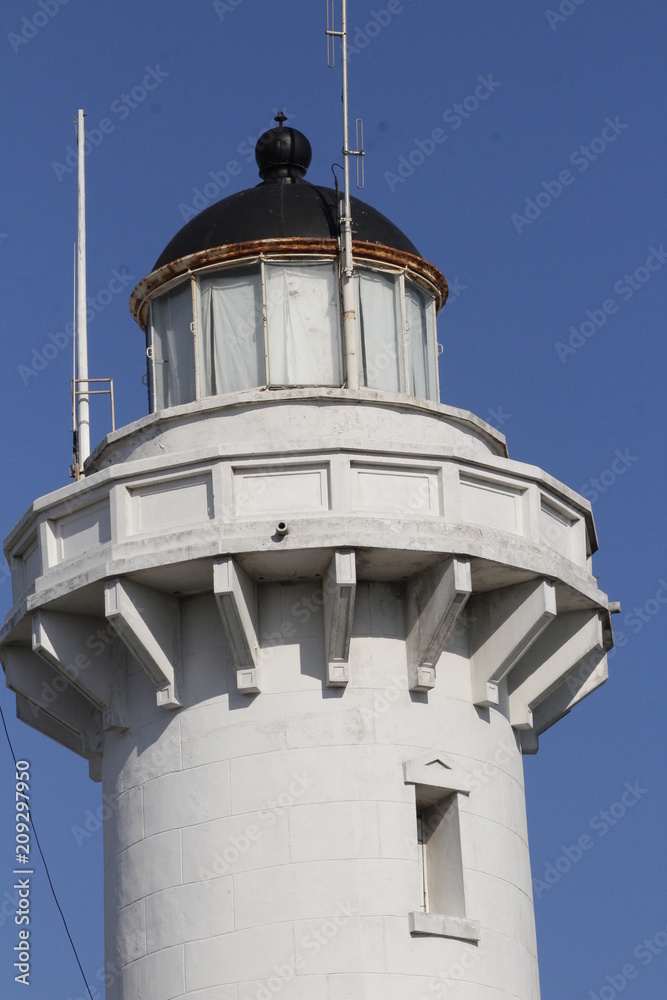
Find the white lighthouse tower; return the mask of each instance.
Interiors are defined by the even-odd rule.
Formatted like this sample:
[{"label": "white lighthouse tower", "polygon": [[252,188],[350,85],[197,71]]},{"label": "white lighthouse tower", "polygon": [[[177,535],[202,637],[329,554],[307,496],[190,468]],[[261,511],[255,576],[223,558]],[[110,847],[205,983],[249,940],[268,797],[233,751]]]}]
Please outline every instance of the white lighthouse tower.
[{"label": "white lighthouse tower", "polygon": [[261,183],[207,208],[178,233],[131,296],[132,313],[146,335],[151,413],[108,436],[90,456],[82,480],[36,501],[6,540],[16,602],[0,635],[2,661],[22,720],[88,759],[111,807],[104,834],[108,1000],[438,1000],[539,1000],[539,987],[521,754],[537,751],[539,735],[606,679],[610,608],[590,569],[597,540],[588,502],[538,468],[508,459],[504,437],[474,415],[439,402],[436,315],[448,297],[445,279],[391,222],[363,202],[352,200],[352,273],[344,273],[338,193],[305,180],[311,154],[307,138],[281,121],[257,143]]}]

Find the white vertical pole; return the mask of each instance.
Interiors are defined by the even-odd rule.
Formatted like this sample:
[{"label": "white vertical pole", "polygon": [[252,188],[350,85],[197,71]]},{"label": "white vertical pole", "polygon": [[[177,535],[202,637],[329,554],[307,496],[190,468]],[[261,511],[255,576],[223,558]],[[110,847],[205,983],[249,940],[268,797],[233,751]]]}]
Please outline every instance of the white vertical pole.
[{"label": "white vertical pole", "polygon": [[77,246],[76,241],[73,246],[73,342],[72,365],[72,395],[71,399],[72,411],[73,451],[74,464],[71,466],[70,473],[72,477],[78,480],[79,476],[78,451],[77,404],[76,388],[77,366],[77,293]]},{"label": "white vertical pole", "polygon": [[85,152],[84,111],[79,108],[77,118],[78,162],[78,230],[77,253],[77,284],[78,288],[77,311],[77,383],[75,383],[78,394],[77,399],[79,458],[79,463],[81,470],[90,454],[90,425],[88,385],[88,354],[86,310],[86,231],[85,208]]},{"label": "white vertical pole", "polygon": [[350,191],[348,93],[347,11],[347,0],[342,0],[342,23],[341,27],[343,82],[343,121],[344,143],[343,147],[344,165],[344,214],[341,220],[343,263],[342,274],[343,332],[347,382],[347,389],[359,389],[359,375],[357,351],[356,310],[353,275],[354,271],[352,251],[352,225]]}]

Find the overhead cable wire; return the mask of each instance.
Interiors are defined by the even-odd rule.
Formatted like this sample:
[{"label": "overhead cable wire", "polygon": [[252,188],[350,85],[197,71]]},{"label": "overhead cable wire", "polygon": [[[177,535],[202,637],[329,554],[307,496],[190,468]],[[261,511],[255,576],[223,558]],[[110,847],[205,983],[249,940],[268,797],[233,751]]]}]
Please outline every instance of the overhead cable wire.
[{"label": "overhead cable wire", "polygon": [[[44,854],[42,849],[34,822],[32,810],[30,810],[30,823],[38,850],[43,863],[47,878],[53,897],[75,957],[77,963],[90,998],[94,1000],[92,992],[89,985],[75,945],[70,932],[65,916],[58,899]],[[8,730],[3,710],[0,703],[0,717],[14,763],[16,766],[17,760]]]}]

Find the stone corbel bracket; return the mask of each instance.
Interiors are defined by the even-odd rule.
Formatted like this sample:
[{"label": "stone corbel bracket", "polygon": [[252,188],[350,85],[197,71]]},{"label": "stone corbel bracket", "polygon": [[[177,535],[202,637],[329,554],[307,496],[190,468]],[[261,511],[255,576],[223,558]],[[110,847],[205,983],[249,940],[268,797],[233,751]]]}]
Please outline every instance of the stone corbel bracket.
[{"label": "stone corbel bracket", "polygon": [[128,727],[126,711],[126,671],[119,667],[119,646],[115,637],[111,638],[103,620],[85,616],[46,611],[39,611],[32,619],[32,650],[102,712],[104,730],[122,731]]},{"label": "stone corbel bracket", "polygon": [[520,738],[522,753],[527,754],[537,753],[539,746],[539,736],[571,711],[573,707],[607,681],[608,677],[607,652],[596,649],[589,656],[584,658],[557,688],[532,710],[533,730],[517,730]]},{"label": "stone corbel bracket", "polygon": [[556,617],[556,594],[554,584],[545,580],[537,580],[476,595],[469,606],[472,699],[474,704],[482,708],[499,704],[498,686]]},{"label": "stone corbel bracket", "polygon": [[[563,613],[554,620],[513,669],[508,678],[509,722],[517,730],[533,730],[537,735],[605,680],[607,675],[606,656],[609,640],[605,632],[601,613],[595,609]],[[530,738],[525,743],[524,752],[530,752]]]},{"label": "stone corbel bracket", "polygon": [[455,626],[472,590],[470,560],[454,557],[422,571],[406,583],[406,647],[410,691],[427,691],[434,687],[436,665],[445,645]]},{"label": "stone corbel bracket", "polygon": [[256,584],[230,555],[215,561],[213,568],[213,589],[222,622],[236,669],[237,687],[240,692],[247,695],[260,693],[258,627],[258,601]]},{"label": "stone corbel bracket", "polygon": [[2,657],[7,686],[17,695],[17,716],[33,728],[45,733],[90,761],[91,777],[97,780],[97,764],[101,758],[102,748],[102,712],[77,690],[67,678],[57,673],[28,646],[8,645],[3,648]]},{"label": "stone corbel bracket", "polygon": [[182,706],[177,691],[177,678],[180,667],[180,615],[178,601],[172,597],[126,579],[116,578],[105,583],[105,611],[107,619],[121,639],[157,687],[157,706],[167,709],[175,709]]},{"label": "stone corbel bracket", "polygon": [[324,578],[324,627],[327,670],[327,685],[331,687],[345,687],[349,680],[349,651],[354,611],[356,591],[356,573],[355,552],[351,549],[340,549],[334,553]]}]

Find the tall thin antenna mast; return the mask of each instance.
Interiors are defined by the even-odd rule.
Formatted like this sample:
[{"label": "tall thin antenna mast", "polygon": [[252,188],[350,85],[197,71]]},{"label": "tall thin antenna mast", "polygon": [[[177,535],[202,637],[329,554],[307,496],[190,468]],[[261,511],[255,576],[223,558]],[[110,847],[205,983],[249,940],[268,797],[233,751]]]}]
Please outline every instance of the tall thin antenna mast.
[{"label": "tall thin antenna mast", "polygon": [[78,433],[78,464],[81,470],[90,454],[90,422],[88,384],[88,356],[86,306],[86,231],[85,208],[85,152],[84,111],[79,108],[77,117],[78,165],[78,229],[77,252],[77,288],[78,292],[77,307],[77,369],[74,398],[76,402]]},{"label": "tall thin antenna mast", "polygon": [[[349,159],[352,155],[358,157],[358,165],[363,162],[364,149],[350,150],[349,145],[348,73],[347,28],[347,0],[341,0],[341,31],[335,30],[335,0],[327,0],[327,41],[328,65],[333,68],[335,61],[335,37],[341,37],[342,57],[343,151],[344,176],[343,211],[340,220],[340,240],[342,261],[341,274],[341,289],[343,308],[343,331],[346,368],[347,388],[356,390],[359,386],[359,370],[357,353],[356,306],[353,281],[354,267],[352,248],[352,219],[350,189],[350,172]],[[357,138],[359,138],[360,120],[357,119]],[[359,184],[359,168],[356,177]]]},{"label": "tall thin antenna mast", "polygon": [[73,339],[71,392],[73,444],[73,463],[70,469],[70,475],[78,481],[80,477],[78,436],[76,406],[76,380],[77,374],[76,370],[77,364],[77,290],[77,242],[73,246]]}]

